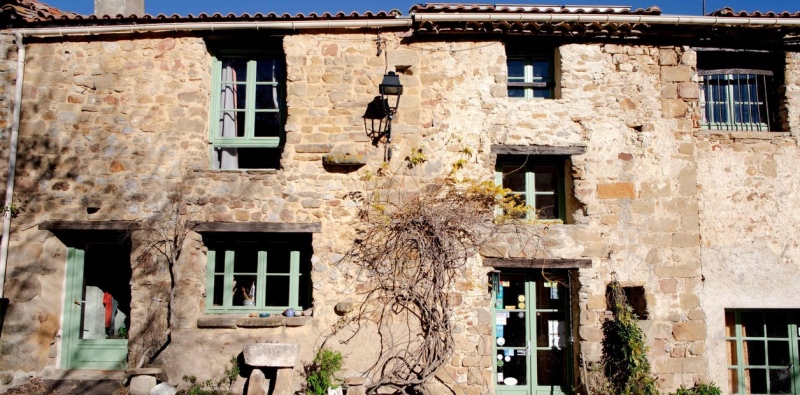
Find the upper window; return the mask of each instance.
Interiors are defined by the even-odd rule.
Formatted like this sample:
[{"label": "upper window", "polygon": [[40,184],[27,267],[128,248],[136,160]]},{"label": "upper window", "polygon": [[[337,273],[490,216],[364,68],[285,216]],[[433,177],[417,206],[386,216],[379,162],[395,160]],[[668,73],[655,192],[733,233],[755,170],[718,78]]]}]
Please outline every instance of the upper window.
[{"label": "upper window", "polygon": [[792,310],[760,310],[756,311],[738,310],[725,311],[726,337],[729,386],[727,393],[734,394],[800,394],[800,334],[797,330],[800,326],[800,312]]},{"label": "upper window", "polygon": [[207,236],[208,254],[206,304],[206,310],[210,312],[242,312],[246,311],[279,313],[289,308],[300,310],[310,308],[310,276],[311,238],[310,234],[239,234],[233,237],[229,234],[212,236]]},{"label": "upper window", "polygon": [[737,52],[701,51],[698,58],[698,71],[701,92],[700,103],[703,116],[702,126],[707,129],[716,130],[755,131],[764,131],[777,130],[779,125],[776,121],[777,116],[776,112],[777,104],[774,69],[774,63],[770,54],[758,54]]},{"label": "upper window", "polygon": [[530,55],[522,56],[517,56],[509,55],[507,59],[508,75],[508,96],[511,97],[535,99],[549,99],[554,97],[554,89],[555,85],[554,72],[553,57],[542,55],[534,56]]},{"label": "upper window", "polygon": [[211,131],[210,139],[212,169],[255,169],[279,167],[280,148],[283,138],[283,117],[285,106],[284,95],[285,67],[282,57],[264,55],[255,57],[233,56],[216,57],[213,63],[213,83]]},{"label": "upper window", "polygon": [[531,208],[526,215],[526,219],[559,219],[566,222],[565,191],[565,179],[564,172],[566,157],[551,155],[498,155],[496,169],[496,183],[507,189],[521,201]]}]

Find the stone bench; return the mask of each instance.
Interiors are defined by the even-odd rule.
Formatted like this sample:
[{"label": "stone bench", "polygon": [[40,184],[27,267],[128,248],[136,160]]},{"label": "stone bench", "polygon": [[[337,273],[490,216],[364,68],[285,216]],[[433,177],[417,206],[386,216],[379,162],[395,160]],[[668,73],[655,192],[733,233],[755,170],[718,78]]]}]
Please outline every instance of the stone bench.
[{"label": "stone bench", "polygon": [[290,395],[294,394],[293,369],[297,361],[299,350],[299,344],[271,343],[255,343],[245,345],[243,352],[245,363],[254,368],[248,380],[248,388],[247,395],[268,395],[270,384],[261,368],[276,368],[275,382],[272,395]]}]

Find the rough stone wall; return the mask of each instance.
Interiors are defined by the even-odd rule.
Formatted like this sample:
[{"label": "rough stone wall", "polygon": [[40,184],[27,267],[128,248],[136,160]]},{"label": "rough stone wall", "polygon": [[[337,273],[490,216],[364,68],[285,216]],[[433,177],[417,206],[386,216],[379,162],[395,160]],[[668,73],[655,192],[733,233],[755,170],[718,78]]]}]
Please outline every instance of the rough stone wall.
[{"label": "rough stone wall", "polygon": [[[586,154],[571,158],[575,200],[568,225],[530,226],[542,236],[539,245],[524,245],[506,234],[484,252],[493,257],[591,258],[592,268],[580,270],[578,338],[581,352],[588,360],[600,359],[601,321],[606,317],[605,288],[613,271],[624,284],[645,286],[650,316],[643,324],[651,344],[650,357],[666,391],[707,378],[706,338],[722,333],[713,301],[708,271],[744,259],[749,255],[716,248],[753,237],[754,232],[739,230],[741,238],[725,236],[745,219],[768,212],[778,218],[775,195],[791,206],[793,188],[766,174],[788,174],[793,165],[794,140],[747,141],[696,133],[698,123],[694,52],[679,47],[635,45],[570,44],[558,48],[560,99],[532,101],[506,98],[506,54],[501,42],[403,42],[399,36],[384,33],[384,55],[376,56],[374,35],[316,33],[285,37],[288,115],[281,171],[208,171],[208,123],[211,57],[201,38],[164,36],[30,44],[24,96],[18,195],[29,200],[26,212],[14,222],[7,293],[12,300],[0,351],[0,370],[37,371],[56,362],[66,248],[55,236],[35,226],[47,219],[139,220],[165,210],[176,187],[188,188],[198,221],[265,222],[322,222],[322,231],[313,236],[312,279],[315,317],[301,327],[198,329],[197,320],[203,315],[207,252],[198,233],[191,233],[177,268],[177,323],[172,343],[158,359],[176,383],[183,374],[195,374],[201,379],[217,376],[245,343],[271,340],[301,343],[301,360],[309,361],[323,334],[339,319],[332,309],[339,302],[356,300],[356,287],[346,268],[338,265],[355,234],[356,208],[346,193],[363,190],[360,174],[379,169],[385,153],[383,145],[374,147],[364,132],[362,116],[386,70],[397,69],[405,89],[394,125],[391,167],[400,169],[412,148],[423,148],[429,161],[410,172],[424,182],[433,182],[447,172],[465,146],[474,150],[464,172],[474,178],[493,179],[492,144],[586,145]],[[477,260],[467,268],[467,280],[459,285],[456,331],[457,354],[438,375],[443,382],[456,382],[457,393],[484,393],[491,385],[491,305],[486,283],[488,270]],[[152,277],[134,269],[131,337],[139,337],[154,295],[165,292],[164,273]],[[329,153],[365,154],[368,164],[358,171],[332,171],[322,166],[321,157]],[[344,349],[350,376],[365,370],[371,356],[356,347]],[[755,229],[783,234],[791,241],[791,215],[779,223],[760,221]],[[780,255],[784,244],[762,235],[765,253]],[[787,62],[795,77],[800,74],[800,62],[794,53]],[[708,295],[702,306],[716,320],[707,325],[697,294]],[[800,84],[786,88],[796,109]],[[751,205],[717,204],[736,195]],[[702,281],[700,259],[712,262]],[[791,125],[800,125],[797,110],[788,115]],[[740,175],[752,179],[748,185],[731,181]],[[132,339],[132,363],[136,358],[138,343]],[[777,155],[771,165],[764,155]],[[101,208],[91,215],[86,207]],[[724,210],[724,218],[710,212]]]},{"label": "rough stone wall", "polygon": [[728,135],[706,135],[698,137],[698,149],[699,182],[702,191],[701,208],[702,255],[704,283],[699,294],[708,319],[707,338],[710,366],[710,379],[728,389],[729,381],[727,351],[725,347],[725,309],[755,308],[760,309],[799,308],[800,297],[790,290],[794,288],[793,282],[800,274],[800,252],[794,235],[798,232],[798,214],[795,208],[800,180],[796,176],[799,150],[795,138],[774,136],[764,139],[761,135],[756,138],[736,137]]},{"label": "rough stone wall", "polygon": [[788,130],[793,136],[797,136],[798,130],[800,130],[800,113],[797,109],[800,102],[800,53],[796,52],[788,52],[786,56],[785,89],[785,107],[787,124],[784,130]]},{"label": "rough stone wall", "polygon": [[[6,291],[10,306],[5,325],[0,370],[39,371],[46,365],[55,367],[61,314],[66,247],[49,232],[36,230],[41,221],[57,219],[138,219],[160,212],[168,202],[167,194],[181,182],[183,171],[197,161],[207,162],[204,139],[207,132],[209,72],[208,55],[202,40],[195,38],[167,38],[56,43],[28,43],[24,84],[15,199],[26,201],[24,212],[13,222]],[[99,211],[90,215],[86,207],[98,207]]]},{"label": "rough stone wall", "polygon": [[581,353],[591,362],[600,359],[601,323],[606,317],[605,288],[614,272],[624,285],[644,286],[650,317],[642,323],[651,345],[650,358],[665,390],[705,378],[704,318],[695,292],[700,281],[698,213],[693,141],[693,113],[698,93],[697,86],[691,82],[695,65],[694,53],[674,47],[566,45],[560,48],[561,99],[548,101],[497,100],[507,112],[500,112],[496,121],[501,131],[493,134],[494,143],[518,144],[587,145],[586,154],[572,158],[575,197],[578,203],[571,215],[575,224],[542,226],[542,242],[524,247],[512,236],[501,239],[483,253],[500,257],[592,258],[592,268],[579,270],[579,297],[580,315],[578,327]]},{"label": "rough stone wall", "polygon": [[796,172],[800,151],[796,137],[800,112],[798,105],[800,86],[800,65],[797,53],[788,53],[786,68],[786,89],[788,117],[791,131],[784,133],[729,133],[699,132],[696,136],[702,243],[701,252],[704,282],[699,293],[708,323],[706,330],[709,361],[709,379],[721,385],[724,391],[730,391],[729,375],[726,368],[729,364],[725,342],[725,309],[797,309],[800,305],[800,296],[791,290],[796,288],[794,279],[800,277],[800,248],[796,240],[799,220],[796,207],[800,182]]}]

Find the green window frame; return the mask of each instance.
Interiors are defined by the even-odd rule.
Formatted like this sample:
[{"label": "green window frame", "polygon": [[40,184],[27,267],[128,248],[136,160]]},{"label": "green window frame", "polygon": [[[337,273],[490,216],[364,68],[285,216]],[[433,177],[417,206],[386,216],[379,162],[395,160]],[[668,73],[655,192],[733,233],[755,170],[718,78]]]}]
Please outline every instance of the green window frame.
[{"label": "green window frame", "polygon": [[565,166],[568,158],[563,156],[539,155],[498,155],[495,171],[495,180],[496,184],[511,190],[511,194],[518,195],[527,205],[535,210],[528,210],[525,220],[561,220],[562,224],[566,222],[565,175]]},{"label": "green window frame", "polygon": [[[206,312],[212,313],[258,312],[280,313],[289,308],[299,311],[309,308],[311,303],[310,270],[310,235],[251,235],[232,238],[228,236],[208,236],[206,299]],[[244,302],[249,299],[253,302]]]},{"label": "green window frame", "polygon": [[773,72],[768,70],[742,69],[719,69],[715,70],[700,70],[698,73],[700,77],[700,105],[703,116],[702,128],[712,130],[755,131],[770,131],[773,122],[772,117],[773,111],[771,107],[770,98],[774,89],[773,82]]},{"label": "green window frame", "polygon": [[800,317],[800,312],[796,310],[760,310],[725,310],[727,362],[729,387],[727,392],[733,394],[800,394]]},{"label": "green window frame", "polygon": [[539,55],[530,55],[528,56],[508,56],[507,61],[508,81],[507,79],[508,97],[513,98],[538,99],[550,99],[554,98],[555,79],[554,76],[554,61],[553,56]]},{"label": "green window frame", "polygon": [[[280,148],[284,143],[285,99],[285,62],[282,54],[271,52],[233,52],[213,57],[212,65],[212,87],[209,136],[211,169],[238,169],[275,168],[279,167]],[[222,150],[235,150],[238,164],[232,167],[221,165]]]}]

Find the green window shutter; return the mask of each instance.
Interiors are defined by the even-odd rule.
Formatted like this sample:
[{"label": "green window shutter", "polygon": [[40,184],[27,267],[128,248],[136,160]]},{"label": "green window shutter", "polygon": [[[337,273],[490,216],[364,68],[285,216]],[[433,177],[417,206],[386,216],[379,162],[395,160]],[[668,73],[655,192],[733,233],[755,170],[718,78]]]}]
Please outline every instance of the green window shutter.
[{"label": "green window shutter", "polygon": [[69,247],[67,251],[67,265],[65,297],[64,302],[64,313],[65,319],[62,336],[63,341],[69,343],[62,346],[63,353],[61,363],[63,367],[70,367],[74,365],[74,355],[68,350],[75,350],[80,334],[80,314],[82,295],[79,293],[82,288],[83,277],[82,266],[85,255],[85,250]]},{"label": "green window shutter", "polygon": [[290,294],[289,297],[289,306],[295,308],[299,308],[299,293],[300,269],[300,251],[290,251],[290,277],[289,290]]}]

